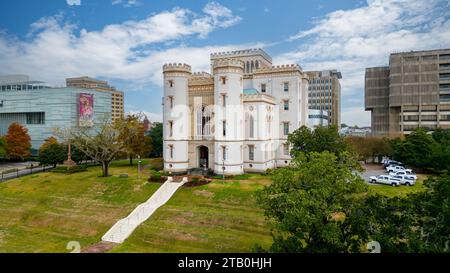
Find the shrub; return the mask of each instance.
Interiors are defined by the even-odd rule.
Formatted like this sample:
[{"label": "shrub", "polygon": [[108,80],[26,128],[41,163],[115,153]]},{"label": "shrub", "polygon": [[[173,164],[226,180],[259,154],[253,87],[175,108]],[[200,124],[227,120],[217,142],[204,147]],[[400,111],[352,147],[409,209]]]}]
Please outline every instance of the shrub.
[{"label": "shrub", "polygon": [[57,173],[70,174],[87,171],[87,167],[84,165],[80,165],[76,166],[70,166],[72,167],[64,166],[59,166],[51,170],[51,172]]}]

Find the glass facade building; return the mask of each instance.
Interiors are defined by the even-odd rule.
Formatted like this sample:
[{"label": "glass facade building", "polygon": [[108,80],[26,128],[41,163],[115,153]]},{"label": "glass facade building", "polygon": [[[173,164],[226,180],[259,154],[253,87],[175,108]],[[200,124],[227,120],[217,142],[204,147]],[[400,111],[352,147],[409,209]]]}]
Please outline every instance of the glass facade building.
[{"label": "glass facade building", "polygon": [[[87,89],[67,87],[59,88],[52,88],[39,84],[40,88],[21,88],[29,84],[22,83],[20,89],[16,88],[19,84],[5,83],[0,83],[0,135],[5,135],[10,124],[14,122],[20,123],[26,127],[31,138],[32,145],[32,149],[38,149],[47,137],[52,137],[55,129],[73,128],[78,126],[79,112],[79,98],[81,93],[93,95],[93,116],[94,126],[98,126],[106,119],[111,120],[111,93],[103,92]],[[10,88],[3,88],[3,86],[9,86]],[[14,90],[11,86],[16,86]]]}]

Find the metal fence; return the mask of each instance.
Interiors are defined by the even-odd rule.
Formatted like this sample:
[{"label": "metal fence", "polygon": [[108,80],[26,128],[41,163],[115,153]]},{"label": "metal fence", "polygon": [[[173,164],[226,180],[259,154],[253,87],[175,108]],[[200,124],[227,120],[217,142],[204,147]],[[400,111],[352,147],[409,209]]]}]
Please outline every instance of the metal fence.
[{"label": "metal fence", "polygon": [[53,166],[36,165],[30,164],[32,165],[25,167],[27,168],[16,168],[10,169],[3,171],[0,172],[0,182],[2,182],[11,179],[17,178],[35,173],[44,172],[50,170],[54,168]]}]

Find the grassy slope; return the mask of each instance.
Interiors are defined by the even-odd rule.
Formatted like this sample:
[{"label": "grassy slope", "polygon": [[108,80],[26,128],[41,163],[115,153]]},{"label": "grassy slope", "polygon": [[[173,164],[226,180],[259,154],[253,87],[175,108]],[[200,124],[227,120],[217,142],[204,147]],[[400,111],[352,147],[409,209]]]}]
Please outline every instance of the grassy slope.
[{"label": "grassy slope", "polygon": [[269,230],[261,210],[257,208],[254,197],[255,191],[270,183],[270,178],[258,175],[251,175],[242,180],[226,181],[224,185],[221,180],[215,180],[212,184],[191,188],[181,188],[166,205],[157,210],[151,218],[139,227],[135,231],[125,243],[112,250],[114,252],[249,252],[256,243],[266,247],[270,245],[272,241]]},{"label": "grassy slope", "polygon": [[[0,252],[68,252],[65,247],[69,241],[79,241],[82,247],[98,242],[103,234],[119,219],[124,217],[140,203],[148,199],[160,185],[154,184],[146,184],[144,178],[138,179],[136,166],[131,167],[127,166],[127,161],[113,163],[115,167],[111,168],[112,177],[104,178],[97,177],[101,174],[100,167],[89,168],[89,171],[70,175],[51,173],[42,173],[8,181],[0,184]],[[118,178],[117,175],[123,173],[128,173],[130,178]]]}]

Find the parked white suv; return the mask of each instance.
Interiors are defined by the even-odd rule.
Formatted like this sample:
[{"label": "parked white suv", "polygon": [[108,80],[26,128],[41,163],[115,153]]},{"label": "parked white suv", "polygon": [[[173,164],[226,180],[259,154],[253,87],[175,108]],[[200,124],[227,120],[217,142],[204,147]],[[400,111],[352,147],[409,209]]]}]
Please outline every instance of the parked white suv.
[{"label": "parked white suv", "polygon": [[386,168],[386,169],[388,173],[391,172],[397,173],[395,172],[400,171],[407,171],[412,172],[412,170],[410,169],[405,169],[404,167],[395,165],[391,165]]},{"label": "parked white suv", "polygon": [[409,186],[415,185],[416,180],[413,176],[407,175],[395,175],[391,177],[400,180],[400,184],[404,185]]},{"label": "parked white suv", "polygon": [[387,175],[380,175],[378,176],[370,176],[369,181],[369,182],[374,183],[384,184],[394,186],[400,186],[401,182],[400,179]]},{"label": "parked white suv", "polygon": [[405,175],[411,177],[413,177],[414,180],[417,180],[417,175],[412,172],[412,171],[408,169],[406,170],[402,170],[394,172],[389,172],[389,175],[393,176],[400,175]]}]

